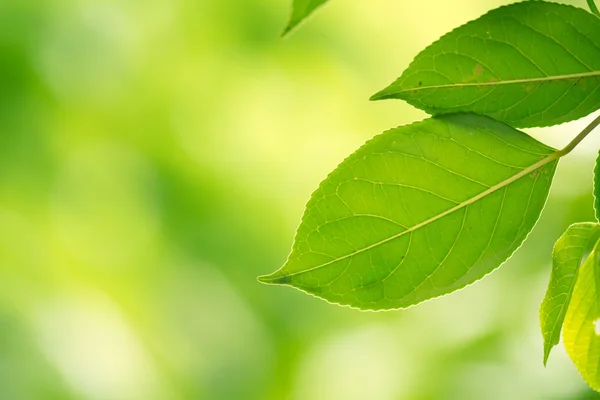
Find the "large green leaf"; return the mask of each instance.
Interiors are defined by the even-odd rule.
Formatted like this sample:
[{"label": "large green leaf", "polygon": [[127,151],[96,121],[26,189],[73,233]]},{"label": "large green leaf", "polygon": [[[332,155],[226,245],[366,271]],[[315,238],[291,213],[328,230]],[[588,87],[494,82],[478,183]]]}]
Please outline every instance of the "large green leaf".
[{"label": "large green leaf", "polygon": [[515,127],[548,126],[580,118],[600,108],[600,18],[581,9],[570,6],[539,1],[527,1],[498,8],[444,36],[420,53],[398,80],[371,98],[376,99],[400,98],[432,114],[468,111],[486,115]]},{"label": "large green leaf", "polygon": [[553,252],[553,267],[547,292],[540,309],[540,319],[544,343],[544,364],[546,364],[548,357],[553,346],[558,344],[563,323],[577,279],[579,267],[596,242],[600,234],[600,224],[587,222],[571,225],[555,244]]},{"label": "large green leaf", "polygon": [[442,116],[390,130],[373,138],[347,159],[323,181],[308,203],[290,255],[284,266],[273,274],[259,278],[262,282],[292,286],[332,302],[363,309],[389,309],[406,307],[459,289],[481,278],[504,262],[521,244],[537,220],[545,202],[557,162],[558,153],[523,133],[483,116],[464,114]]},{"label": "large green leaf", "polygon": [[292,14],[289,21],[287,26],[284,31],[283,35],[286,35],[302,21],[318,8],[329,0],[294,0],[292,7]]},{"label": "large green leaf", "polygon": [[563,335],[565,348],[571,359],[587,383],[595,390],[600,390],[600,315],[598,282],[600,265],[598,243],[581,267],[564,322]]}]

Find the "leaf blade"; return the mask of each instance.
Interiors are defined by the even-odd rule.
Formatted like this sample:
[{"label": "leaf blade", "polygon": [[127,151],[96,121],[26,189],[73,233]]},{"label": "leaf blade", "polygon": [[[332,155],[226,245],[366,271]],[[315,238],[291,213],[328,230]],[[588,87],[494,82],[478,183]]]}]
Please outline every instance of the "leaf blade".
[{"label": "leaf blade", "polygon": [[[259,278],[265,283],[290,285],[332,302],[362,309],[380,309],[403,308],[430,298],[445,294],[478,280],[508,258],[521,243],[537,219],[545,201],[557,161],[554,150],[507,126],[485,117],[473,115],[452,115],[431,119],[385,132],[368,142],[330,174],[311,197],[296,236],[292,252],[284,266],[273,274]],[[491,208],[496,214],[486,214],[484,235],[476,235],[482,218]],[[466,249],[467,241],[478,243],[481,253],[473,253]],[[433,253],[428,254],[429,243],[439,243]],[[469,259],[473,267],[465,270],[464,259]],[[520,225],[507,223],[518,218]],[[459,256],[454,247],[465,253]],[[502,238],[508,231],[510,240]]]},{"label": "leaf blade", "polygon": [[538,1],[516,3],[493,10],[481,17],[462,26],[447,34],[420,53],[402,75],[392,84],[373,96],[372,100],[395,98],[401,99],[432,114],[448,113],[469,111],[489,116],[515,127],[525,127],[553,125],[582,117],[600,108],[600,19],[584,10],[566,5]]},{"label": "leaf blade", "polygon": [[593,191],[594,205],[594,212],[596,220],[600,222],[600,151],[595,163],[594,172]]},{"label": "leaf blade", "polygon": [[560,333],[577,278],[580,265],[583,261],[586,254],[596,242],[600,234],[600,223],[573,223],[557,241],[553,250],[553,267],[547,292],[540,308],[540,323],[544,340],[544,365],[546,365],[552,347],[559,343]]},{"label": "leaf blade", "polygon": [[597,332],[597,324],[600,317],[599,292],[597,279],[600,273],[600,255],[597,242],[593,251],[581,267],[565,319],[563,330],[564,345],[567,353],[588,385],[596,391],[600,391],[600,337]]}]

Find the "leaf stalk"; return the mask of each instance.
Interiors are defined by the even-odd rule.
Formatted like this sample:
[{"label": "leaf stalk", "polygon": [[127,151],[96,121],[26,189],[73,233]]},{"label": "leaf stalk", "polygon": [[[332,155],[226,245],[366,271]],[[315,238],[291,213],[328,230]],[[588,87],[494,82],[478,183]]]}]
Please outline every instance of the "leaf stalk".
[{"label": "leaf stalk", "polygon": [[580,142],[600,124],[600,114],[570,142],[564,148],[560,150],[556,153],[559,158],[564,156],[570,153]]}]

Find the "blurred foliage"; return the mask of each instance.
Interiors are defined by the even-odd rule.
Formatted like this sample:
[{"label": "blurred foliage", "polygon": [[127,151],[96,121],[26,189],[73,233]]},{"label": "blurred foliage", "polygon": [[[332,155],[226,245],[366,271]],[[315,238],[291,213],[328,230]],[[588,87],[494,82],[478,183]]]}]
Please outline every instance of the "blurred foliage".
[{"label": "blurred foliage", "polygon": [[[254,279],[284,262],[304,203],[321,179],[365,140],[384,129],[421,118],[423,114],[399,102],[370,104],[367,96],[397,74],[421,48],[450,29],[501,3],[491,0],[408,2],[333,2],[287,41],[278,38],[289,11],[287,1],[241,0],[3,0],[0,11],[0,399],[410,399],[596,399],[560,349],[544,369],[537,313],[549,276],[552,244],[570,223],[592,219],[591,172],[600,136],[587,141],[576,154],[562,161],[545,213],[524,247],[496,273],[458,293],[400,312],[364,313],[334,306],[294,291],[264,287]],[[565,142],[586,122],[577,122],[531,133],[555,147]]]}]

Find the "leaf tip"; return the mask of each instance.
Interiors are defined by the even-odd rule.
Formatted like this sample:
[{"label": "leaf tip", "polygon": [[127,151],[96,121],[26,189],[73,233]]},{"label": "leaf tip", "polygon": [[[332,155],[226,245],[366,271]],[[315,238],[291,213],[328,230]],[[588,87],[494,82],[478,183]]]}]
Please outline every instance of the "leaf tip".
[{"label": "leaf tip", "polygon": [[393,98],[394,96],[393,92],[390,90],[390,86],[376,93],[369,98],[370,102],[371,101],[383,100]]},{"label": "leaf tip", "polygon": [[292,21],[290,21],[284,29],[280,36],[283,40],[283,38],[287,38],[292,31],[293,31],[297,24]]},{"label": "leaf tip", "polygon": [[268,275],[263,275],[258,277],[257,280],[262,283],[272,285],[284,285],[290,283],[291,279],[290,275],[278,275],[276,271],[275,273]]},{"label": "leaf tip", "polygon": [[553,346],[549,346],[545,345],[544,348],[544,352],[543,363],[544,367],[546,367],[552,347]]}]

